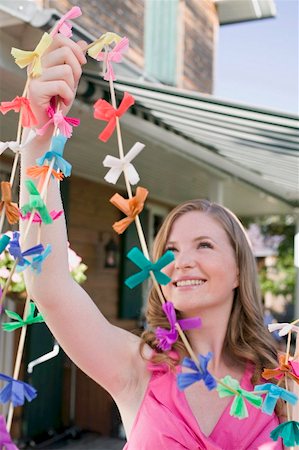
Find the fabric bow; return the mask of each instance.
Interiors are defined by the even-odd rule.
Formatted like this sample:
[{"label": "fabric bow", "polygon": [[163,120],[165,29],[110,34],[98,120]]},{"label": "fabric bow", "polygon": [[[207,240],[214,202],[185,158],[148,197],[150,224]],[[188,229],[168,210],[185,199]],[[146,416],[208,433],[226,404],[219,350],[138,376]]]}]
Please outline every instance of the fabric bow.
[{"label": "fabric bow", "polygon": [[273,369],[269,369],[265,368],[262,373],[262,377],[267,380],[271,379],[272,378],[278,379],[278,380],[286,376],[287,376],[293,380],[298,384],[299,384],[299,374],[296,369],[296,364],[294,365],[292,361],[289,361],[285,362],[285,356],[286,355],[283,354],[279,355],[279,365],[277,368]]},{"label": "fabric bow", "polygon": [[69,20],[74,19],[82,15],[82,12],[79,6],[74,6],[64,15],[61,18],[57,23],[51,33],[52,38],[53,37],[58,33],[59,33],[69,38],[72,36],[72,25],[69,21]]},{"label": "fabric bow", "polygon": [[28,384],[1,373],[0,374],[0,379],[8,383],[0,392],[0,403],[6,403],[11,401],[13,403],[14,407],[21,406],[25,403],[25,399],[30,402],[37,397],[37,392],[35,388]]},{"label": "fabric bow", "polygon": [[[58,219],[63,213],[63,210],[61,210],[57,212],[56,210],[52,210],[49,214],[53,221]],[[33,222],[39,224],[43,222],[39,213],[35,212],[33,218]],[[30,218],[31,214],[29,211],[26,215],[23,215],[20,211],[20,216],[22,220],[27,220]]]},{"label": "fabric bow", "polygon": [[76,118],[63,116],[61,110],[57,111],[50,105],[47,109],[47,114],[50,119],[42,128],[36,130],[37,135],[44,135],[48,127],[52,123],[57,127],[62,135],[68,138],[72,137],[72,126],[76,127],[80,125],[80,119]]},{"label": "fabric bow", "polygon": [[72,165],[66,161],[63,157],[64,147],[67,140],[66,136],[61,135],[57,135],[52,137],[50,150],[48,151],[41,157],[36,160],[37,164],[41,166],[44,165],[45,160],[51,160],[55,157],[54,168],[56,170],[61,170],[65,177],[70,177]]},{"label": "fabric bow", "polygon": [[[40,192],[44,184],[48,173],[49,167],[49,166],[44,165],[46,166],[33,166],[29,168],[28,168],[26,172],[28,176],[32,178],[36,178],[40,177],[39,184],[38,182],[37,188]],[[56,172],[53,168],[50,175],[60,181],[64,180],[63,179],[63,173],[61,172]]]},{"label": "fabric bow", "polygon": [[267,394],[264,400],[262,408],[262,412],[271,415],[274,411],[277,402],[279,398],[280,398],[294,405],[296,404],[298,397],[293,393],[272,383],[264,383],[266,384],[256,385],[254,391],[258,392],[261,391],[267,391]]},{"label": "fabric bow", "polygon": [[122,38],[118,35],[116,33],[110,32],[105,32],[100,38],[95,41],[93,45],[89,48],[87,52],[89,56],[95,59],[97,58],[97,56],[102,50],[105,46],[108,46],[113,43],[117,43],[116,44],[120,42]]},{"label": "fabric bow", "polygon": [[134,145],[124,157],[125,158],[119,158],[109,155],[106,156],[103,162],[104,167],[110,167],[110,169],[107,173],[104,178],[109,183],[115,184],[123,171],[125,172],[131,185],[137,184],[140,179],[138,174],[136,170],[131,162],[143,149],[145,145],[137,141]]},{"label": "fabric bow", "polygon": [[8,236],[4,234],[0,239],[0,256],[1,254],[5,249],[9,243],[11,238]]},{"label": "fabric bow", "polygon": [[148,194],[148,190],[142,187],[137,187],[136,191],[136,195],[130,199],[125,199],[118,193],[114,194],[110,201],[111,203],[123,212],[127,216],[119,221],[114,223],[112,227],[118,234],[122,234],[135,219],[138,214],[140,214],[143,209],[146,198]]},{"label": "fabric bow", "polygon": [[275,331],[280,330],[278,334],[280,335],[278,336],[284,336],[288,334],[290,332],[294,332],[298,333],[299,331],[299,327],[294,325],[290,323],[274,323],[268,325],[268,329],[270,332],[274,332]]},{"label": "fabric bow", "polygon": [[0,142],[0,155],[8,148],[15,153],[23,151],[26,147],[36,136],[36,135],[35,131],[31,129],[28,134],[24,142],[20,143],[20,144],[16,141],[14,141]]},{"label": "fabric bow", "polygon": [[48,211],[46,206],[39,193],[39,192],[34,184],[31,180],[25,180],[25,182],[27,189],[29,193],[29,203],[25,204],[21,209],[22,214],[26,215],[29,212],[31,212],[36,209],[39,213],[42,219],[42,220],[45,224],[49,224],[53,222],[53,221]]},{"label": "fabric bow", "polygon": [[37,274],[41,273],[42,265],[43,261],[48,257],[52,250],[52,248],[50,244],[48,244],[44,250],[40,255],[34,257],[31,263],[31,268],[32,270],[37,272]]},{"label": "fabric bow", "polygon": [[17,65],[21,68],[23,68],[30,65],[29,70],[29,75],[33,77],[39,77],[42,73],[41,58],[44,53],[51,44],[53,39],[48,33],[44,33],[40,41],[34,51],[26,51],[15,48],[12,48],[11,53],[14,58]]},{"label": "fabric bow", "polygon": [[104,63],[103,71],[104,75],[104,79],[107,81],[111,80],[115,81],[116,79],[112,64],[112,62],[119,63],[122,61],[123,53],[128,50],[129,46],[129,41],[127,37],[123,37],[121,41],[116,44],[112,50],[108,52],[109,51],[99,52],[96,56],[97,61],[103,61]]},{"label": "fabric bow", "polygon": [[7,219],[10,224],[14,224],[18,222],[19,220],[19,209],[17,204],[12,202],[12,199],[11,186],[10,182],[5,181],[1,181],[1,188],[2,198],[0,202],[0,215],[5,205],[5,214]]},{"label": "fabric bow", "polygon": [[289,447],[293,447],[299,444],[299,422],[295,421],[289,421],[279,424],[275,429],[271,431],[270,436],[272,440],[277,441],[279,437],[281,437],[283,441],[284,446]]},{"label": "fabric bow", "polygon": [[158,348],[164,351],[169,351],[174,343],[177,341],[179,335],[176,327],[176,323],[178,323],[182,330],[186,330],[201,327],[201,322],[200,318],[190,318],[177,320],[176,315],[175,309],[172,302],[166,302],[161,306],[167,318],[170,325],[170,329],[165,329],[161,327],[157,327],[155,331],[156,336],[159,341]]},{"label": "fabric bow", "polygon": [[28,325],[45,322],[41,314],[34,315],[36,307],[35,307],[34,303],[31,302],[29,306],[29,311],[25,320],[18,314],[15,312],[9,310],[5,310],[6,315],[11,319],[15,320],[16,321],[4,323],[3,326],[2,324],[4,330],[10,332]]},{"label": "fabric bow", "polygon": [[3,416],[1,414],[0,416],[0,444],[7,450],[18,450],[18,449],[15,444],[14,444],[10,435],[7,430],[5,420]]},{"label": "fabric bow", "polygon": [[135,247],[128,252],[127,257],[139,267],[141,271],[131,276],[125,280],[125,284],[131,289],[142,283],[144,281],[150,276],[150,272],[154,272],[153,273],[158,283],[165,285],[171,280],[167,275],[161,272],[164,267],[174,260],[174,254],[169,250],[164,253],[158,260],[156,263],[152,263],[151,261],[146,258],[139,248]]},{"label": "fabric bow", "polygon": [[101,141],[106,142],[111,136],[115,128],[116,124],[116,118],[120,118],[128,109],[129,107],[133,105],[135,101],[133,97],[129,93],[125,92],[123,98],[118,108],[116,109],[106,101],[100,98],[94,105],[94,118],[96,119],[103,120],[108,122],[107,126],[103,130],[98,137]]},{"label": "fabric bow", "polygon": [[33,112],[30,106],[30,102],[27,98],[16,96],[12,101],[8,102],[1,102],[0,110],[4,115],[11,110],[13,110],[16,112],[20,112],[21,116],[21,124],[23,127],[27,127],[31,128],[37,125],[38,121]]},{"label": "fabric bow", "polygon": [[39,244],[23,252],[21,250],[19,241],[20,237],[20,233],[18,232],[13,232],[13,238],[10,242],[9,249],[9,253],[13,256],[15,260],[18,259],[18,266],[16,267],[23,267],[24,270],[30,263],[29,261],[24,258],[27,256],[31,256],[41,254],[44,249],[43,245]]},{"label": "fabric bow", "polygon": [[239,382],[235,379],[228,375],[227,375],[218,383],[217,387],[217,391],[220,397],[221,398],[231,396],[235,396],[230,409],[230,415],[239,419],[243,419],[248,417],[248,412],[245,401],[246,400],[256,408],[260,408],[264,400],[259,396],[251,392],[245,390],[241,388]]},{"label": "fabric bow", "polygon": [[183,390],[194,383],[203,380],[206,387],[210,390],[214,389],[217,385],[216,381],[207,369],[208,364],[213,355],[209,351],[206,356],[202,355],[199,355],[199,368],[194,361],[186,357],[183,359],[182,366],[192,370],[192,373],[181,373],[177,375],[177,383],[179,390]]}]

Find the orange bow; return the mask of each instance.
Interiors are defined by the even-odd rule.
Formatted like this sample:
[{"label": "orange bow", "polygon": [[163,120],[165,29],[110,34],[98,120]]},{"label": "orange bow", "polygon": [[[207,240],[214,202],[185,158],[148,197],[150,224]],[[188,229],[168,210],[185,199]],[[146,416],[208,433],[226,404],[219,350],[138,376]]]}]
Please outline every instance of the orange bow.
[{"label": "orange bow", "polygon": [[137,187],[136,191],[136,195],[130,199],[125,199],[117,193],[110,199],[110,202],[124,213],[127,217],[113,224],[113,228],[118,234],[122,234],[135,219],[138,214],[143,210],[145,200],[148,194],[148,190],[141,187]]},{"label": "orange bow", "polygon": [[[31,166],[33,167],[28,168],[26,174],[32,178],[36,178],[40,177],[40,179],[37,188],[40,192],[43,186],[48,172],[49,166]],[[63,179],[63,173],[61,172],[57,172],[53,168],[51,173],[52,175],[53,176],[60,181],[64,180]]]},{"label": "orange bow", "polygon": [[134,99],[129,93],[125,92],[123,98],[118,108],[116,109],[106,101],[100,98],[94,105],[94,118],[101,120],[107,121],[108,123],[104,130],[99,134],[99,139],[105,142],[109,139],[113,132],[115,128],[116,124],[116,118],[120,118],[128,109],[128,108],[134,104]]},{"label": "orange bow", "polygon": [[23,127],[32,127],[38,124],[38,122],[30,106],[30,102],[27,98],[16,96],[12,101],[8,102],[1,102],[0,111],[4,114],[13,109],[16,112],[20,112],[21,116],[21,123]]},{"label": "orange bow", "polygon": [[295,374],[291,365],[289,362],[285,363],[285,356],[286,355],[283,354],[279,355],[279,367],[278,367],[274,369],[264,369],[262,373],[262,377],[267,380],[273,378],[280,379],[286,376],[290,377],[293,380],[298,384],[299,384],[299,377]]},{"label": "orange bow", "polygon": [[18,222],[19,220],[19,209],[17,204],[16,203],[12,203],[11,187],[10,182],[4,181],[2,181],[1,184],[2,199],[0,202],[0,212],[1,214],[5,204],[5,212],[7,220],[8,220],[9,224],[14,224]]}]

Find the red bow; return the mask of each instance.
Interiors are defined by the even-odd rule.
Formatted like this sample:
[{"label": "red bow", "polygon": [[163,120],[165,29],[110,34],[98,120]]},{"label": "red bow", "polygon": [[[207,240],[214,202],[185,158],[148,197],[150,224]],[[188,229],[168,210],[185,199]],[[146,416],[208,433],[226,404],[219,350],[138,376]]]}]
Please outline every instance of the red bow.
[{"label": "red bow", "polygon": [[105,142],[109,139],[113,132],[115,128],[116,124],[116,117],[120,117],[126,112],[129,107],[133,105],[135,101],[133,97],[129,93],[125,92],[123,98],[118,108],[116,109],[106,101],[100,98],[94,105],[94,118],[101,120],[107,121],[108,123],[104,130],[99,134],[99,139]]},{"label": "red bow", "polygon": [[30,106],[30,103],[28,99],[24,97],[20,97],[16,96],[12,101],[8,102],[1,102],[0,111],[4,114],[13,109],[16,113],[21,111],[21,123],[23,127],[31,127],[37,125],[38,122]]}]

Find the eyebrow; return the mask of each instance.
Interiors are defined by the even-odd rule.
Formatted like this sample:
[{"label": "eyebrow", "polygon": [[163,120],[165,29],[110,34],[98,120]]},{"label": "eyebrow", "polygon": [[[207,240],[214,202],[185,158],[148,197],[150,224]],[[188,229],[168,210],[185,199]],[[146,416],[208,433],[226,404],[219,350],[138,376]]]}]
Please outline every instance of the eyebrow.
[{"label": "eyebrow", "polygon": [[[216,242],[209,236],[200,236],[195,238],[194,237],[193,242],[201,241],[205,239],[212,240],[210,241]],[[177,242],[175,241],[168,241],[166,242],[169,246],[169,244],[174,244]]]}]

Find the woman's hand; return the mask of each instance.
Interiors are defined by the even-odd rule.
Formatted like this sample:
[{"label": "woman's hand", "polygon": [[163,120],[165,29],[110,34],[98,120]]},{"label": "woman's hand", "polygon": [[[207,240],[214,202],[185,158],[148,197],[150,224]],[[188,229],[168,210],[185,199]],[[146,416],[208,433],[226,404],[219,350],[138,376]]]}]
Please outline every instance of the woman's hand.
[{"label": "woman's hand", "polygon": [[87,62],[85,57],[84,50],[87,45],[83,40],[77,43],[62,35],[56,35],[51,45],[42,57],[42,74],[40,77],[31,79],[29,84],[28,97],[33,111],[39,121],[37,128],[42,127],[48,120],[46,110],[50,103],[50,99],[54,96],[58,96],[61,101],[61,110],[65,116],[70,109],[76,94],[76,91],[82,72],[81,66]]}]

